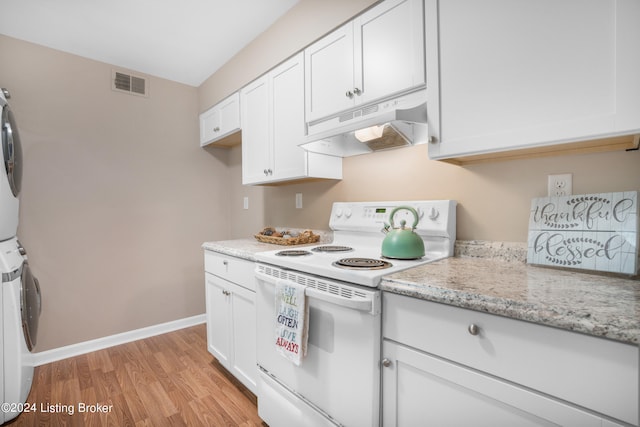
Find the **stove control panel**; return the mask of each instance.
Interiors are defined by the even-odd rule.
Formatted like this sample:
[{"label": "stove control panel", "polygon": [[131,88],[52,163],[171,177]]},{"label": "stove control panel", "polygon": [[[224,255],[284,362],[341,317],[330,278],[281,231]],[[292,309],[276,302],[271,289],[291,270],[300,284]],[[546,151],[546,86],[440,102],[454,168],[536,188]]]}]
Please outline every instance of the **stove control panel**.
[{"label": "stove control panel", "polygon": [[[385,223],[391,223],[390,214],[395,208],[403,206],[413,207],[418,214],[418,224],[415,231],[421,234],[434,234],[448,237],[455,236],[455,222],[456,201],[450,200],[439,200],[437,201],[410,201],[388,202],[337,202],[333,204],[330,222],[330,226],[332,230],[372,232],[377,232],[381,230]],[[400,227],[400,222],[404,219],[409,226],[413,224],[415,220],[412,211],[400,209],[394,215],[393,222],[396,227]]]}]

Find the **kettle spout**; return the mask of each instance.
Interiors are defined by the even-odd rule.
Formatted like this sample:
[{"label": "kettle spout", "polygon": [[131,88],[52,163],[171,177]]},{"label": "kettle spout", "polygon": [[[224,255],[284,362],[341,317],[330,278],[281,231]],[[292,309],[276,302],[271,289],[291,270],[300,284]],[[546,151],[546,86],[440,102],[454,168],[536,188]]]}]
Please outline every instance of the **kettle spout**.
[{"label": "kettle spout", "polygon": [[387,234],[389,232],[390,224],[389,224],[385,222],[383,228],[381,230],[382,233]]}]

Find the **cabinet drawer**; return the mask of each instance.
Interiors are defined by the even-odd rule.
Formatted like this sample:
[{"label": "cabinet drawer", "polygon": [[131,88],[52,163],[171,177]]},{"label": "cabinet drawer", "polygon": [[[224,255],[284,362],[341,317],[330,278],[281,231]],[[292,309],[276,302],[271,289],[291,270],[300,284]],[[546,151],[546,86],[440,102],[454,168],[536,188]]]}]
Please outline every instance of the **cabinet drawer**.
[{"label": "cabinet drawer", "polygon": [[204,257],[205,271],[255,292],[256,289],[254,272],[255,266],[253,262],[225,255],[215,252],[205,250]]},{"label": "cabinet drawer", "polygon": [[[638,423],[638,347],[617,342],[526,322],[389,293],[383,293],[383,337],[411,346],[420,350],[497,376],[635,425]],[[476,325],[478,333],[473,336],[469,331],[470,325]]]}]

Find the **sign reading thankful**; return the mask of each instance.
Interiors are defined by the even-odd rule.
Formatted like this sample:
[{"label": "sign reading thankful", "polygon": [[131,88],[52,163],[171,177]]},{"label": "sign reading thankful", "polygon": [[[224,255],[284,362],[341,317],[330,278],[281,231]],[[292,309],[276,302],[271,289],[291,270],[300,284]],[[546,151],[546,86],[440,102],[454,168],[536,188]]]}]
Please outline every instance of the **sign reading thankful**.
[{"label": "sign reading thankful", "polygon": [[528,248],[527,263],[536,264],[630,274],[636,274],[638,270],[638,191],[541,198],[533,199],[529,223]]}]

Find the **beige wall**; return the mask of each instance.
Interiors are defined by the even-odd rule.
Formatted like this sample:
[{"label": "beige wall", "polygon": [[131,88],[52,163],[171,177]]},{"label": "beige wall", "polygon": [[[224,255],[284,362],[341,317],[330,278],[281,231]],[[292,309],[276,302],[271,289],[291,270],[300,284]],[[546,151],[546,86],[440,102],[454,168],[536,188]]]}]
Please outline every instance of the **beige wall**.
[{"label": "beige wall", "polygon": [[[640,191],[640,151],[576,155],[491,163],[461,167],[428,159],[427,146],[423,145],[344,159],[343,181],[307,183],[264,189],[264,212],[257,215],[264,217],[266,224],[285,224],[292,227],[326,228],[332,201],[414,200],[419,199],[453,199],[458,201],[457,220],[457,239],[526,242],[531,198],[547,196],[547,174],[572,172],[574,194],[632,190]],[[303,193],[303,210],[295,209],[295,193]],[[233,181],[242,179],[238,172]],[[240,205],[233,205],[232,215]]]},{"label": "beige wall", "polygon": [[144,98],[112,91],[110,85],[112,66],[6,37],[0,35],[0,85],[10,89],[13,96],[10,101],[18,122],[24,151],[24,177],[21,199],[18,236],[28,251],[30,263],[42,286],[43,308],[36,352],[205,313],[201,242],[228,238],[227,150],[198,148],[198,93],[196,88],[156,78],[150,77],[150,97]]}]

